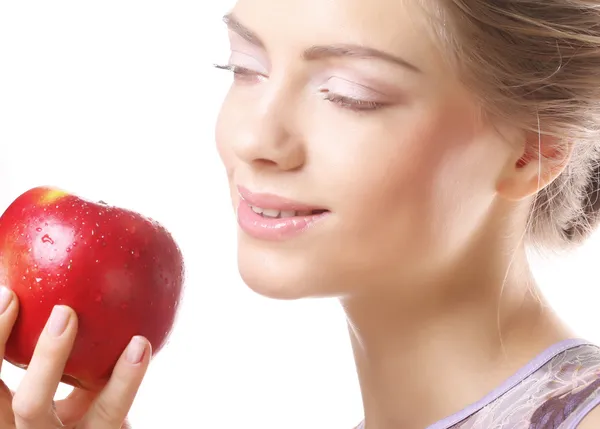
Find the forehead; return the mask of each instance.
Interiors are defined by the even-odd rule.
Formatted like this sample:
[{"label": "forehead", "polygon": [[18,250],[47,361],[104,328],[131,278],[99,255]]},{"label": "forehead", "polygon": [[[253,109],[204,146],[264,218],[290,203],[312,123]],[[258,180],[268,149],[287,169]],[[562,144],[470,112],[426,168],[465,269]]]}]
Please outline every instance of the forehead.
[{"label": "forehead", "polygon": [[420,0],[239,0],[232,11],[239,21],[259,36],[270,53],[274,55],[281,53],[294,54],[313,45],[347,43],[362,45],[399,55],[423,69],[427,69],[440,64],[438,53],[430,36],[428,16]]}]

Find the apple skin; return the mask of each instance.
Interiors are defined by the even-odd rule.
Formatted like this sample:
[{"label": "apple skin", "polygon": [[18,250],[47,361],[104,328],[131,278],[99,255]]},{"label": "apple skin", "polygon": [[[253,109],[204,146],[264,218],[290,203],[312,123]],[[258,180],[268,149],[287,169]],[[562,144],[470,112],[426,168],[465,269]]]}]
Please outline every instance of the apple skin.
[{"label": "apple skin", "polygon": [[30,362],[38,339],[54,306],[59,304],[70,306],[78,315],[78,333],[61,382],[88,390],[99,390],[106,384],[118,359],[134,335],[142,335],[151,342],[154,357],[164,345],[173,327],[182,294],[184,275],[184,263],[180,249],[168,231],[156,222],[130,210],[89,201],[57,188],[36,187],[19,196],[0,217],[0,283],[12,289],[18,297],[20,305],[19,315],[6,346],[5,360],[24,369]]}]

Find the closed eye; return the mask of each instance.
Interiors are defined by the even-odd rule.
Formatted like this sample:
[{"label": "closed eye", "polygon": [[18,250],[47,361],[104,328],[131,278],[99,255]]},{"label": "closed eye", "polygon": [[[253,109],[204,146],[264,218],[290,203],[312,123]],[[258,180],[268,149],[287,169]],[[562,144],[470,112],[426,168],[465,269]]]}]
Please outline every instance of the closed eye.
[{"label": "closed eye", "polygon": [[226,70],[232,72],[236,80],[240,79],[245,80],[256,78],[267,78],[264,74],[257,72],[248,68],[234,65],[230,64],[224,65],[215,64],[214,67],[221,70]]},{"label": "closed eye", "polygon": [[370,111],[380,109],[388,105],[384,103],[358,99],[333,93],[326,89],[322,89],[320,93],[324,94],[323,98],[343,108],[358,111]]},{"label": "closed eye", "polygon": [[[374,111],[386,107],[387,103],[375,102],[376,101],[363,100],[334,93],[326,89],[321,89],[319,93],[323,94],[323,99],[332,103],[339,107],[353,111]],[[261,78],[266,78],[267,76],[261,73],[255,71],[248,68],[230,64],[224,65],[214,64],[215,68],[232,72],[236,81],[242,81],[246,82]]]}]

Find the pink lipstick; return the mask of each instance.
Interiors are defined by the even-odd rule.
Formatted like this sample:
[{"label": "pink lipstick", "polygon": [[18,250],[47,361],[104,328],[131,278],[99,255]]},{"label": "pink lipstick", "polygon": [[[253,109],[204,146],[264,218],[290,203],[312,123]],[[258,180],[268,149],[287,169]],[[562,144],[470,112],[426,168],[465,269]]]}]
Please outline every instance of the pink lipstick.
[{"label": "pink lipstick", "polygon": [[317,222],[327,217],[331,213],[327,209],[294,201],[271,194],[254,193],[243,187],[238,186],[238,191],[240,198],[237,214],[238,224],[243,231],[252,237],[263,240],[276,241],[288,239],[297,235],[308,229]]}]

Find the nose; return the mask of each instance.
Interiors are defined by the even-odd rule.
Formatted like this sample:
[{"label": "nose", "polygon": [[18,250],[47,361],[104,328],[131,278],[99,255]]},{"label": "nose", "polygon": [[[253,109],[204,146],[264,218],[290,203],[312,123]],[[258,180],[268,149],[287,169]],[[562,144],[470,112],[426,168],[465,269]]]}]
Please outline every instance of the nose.
[{"label": "nose", "polygon": [[232,140],[233,150],[237,157],[255,168],[274,168],[284,171],[299,170],[306,162],[306,146],[297,129],[294,118],[295,114],[294,103],[280,91],[273,93],[269,96],[263,96],[258,104],[253,108],[247,109],[238,123]]}]

